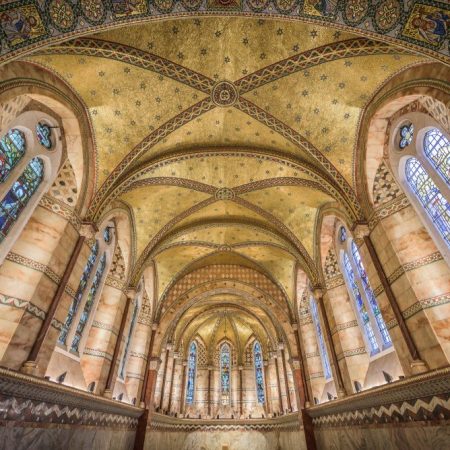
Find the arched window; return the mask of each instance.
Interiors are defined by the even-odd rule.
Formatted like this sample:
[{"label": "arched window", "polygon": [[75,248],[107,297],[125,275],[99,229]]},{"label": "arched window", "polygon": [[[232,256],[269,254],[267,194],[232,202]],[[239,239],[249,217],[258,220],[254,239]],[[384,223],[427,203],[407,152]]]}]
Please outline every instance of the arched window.
[{"label": "arched window", "polygon": [[356,281],[353,269],[349,258],[347,252],[344,252],[343,257],[343,263],[347,280],[354,300],[359,318],[360,324],[362,327],[368,343],[370,347],[370,353],[374,354],[380,351],[371,323],[369,315],[365,306],[364,301]]},{"label": "arched window", "polygon": [[77,354],[83,353],[85,331],[88,327],[97,305],[111,259],[111,255],[114,249],[115,243],[115,237],[114,228],[111,224],[105,227],[110,229],[105,235],[105,228],[97,234],[97,239],[93,245],[87,262],[83,271],[77,291],[68,312],[66,319],[59,337],[58,342],[63,345],[65,350],[69,350]]},{"label": "arched window", "polygon": [[29,163],[23,172],[3,198],[0,204],[0,243],[4,240],[12,226],[18,218],[41,183],[44,175],[44,161],[40,158],[34,158]]},{"label": "arched window", "polygon": [[[446,200],[437,186],[418,159],[411,157],[406,161],[405,170],[406,180],[430,218],[448,246],[450,248],[450,203]],[[446,177],[449,173],[448,162],[450,158],[447,154],[446,162],[441,161],[437,168],[447,172]]]},{"label": "arched window", "polygon": [[7,178],[11,171],[17,164],[24,154],[26,149],[25,138],[22,132],[16,129],[11,129],[0,141],[0,183],[4,182]]},{"label": "arched window", "polygon": [[69,329],[70,329],[74,319],[82,300],[83,294],[85,290],[91,275],[95,262],[97,258],[99,247],[98,241],[96,241],[92,248],[86,264],[81,277],[79,285],[74,298],[72,302],[64,324],[58,340],[62,344],[66,344],[66,341]]},{"label": "arched window", "polygon": [[332,376],[331,368],[330,365],[328,355],[323,336],[318,313],[317,304],[312,297],[310,300],[311,313],[313,321],[315,326],[317,338],[319,346],[319,352],[321,357],[324,374],[326,379],[330,379]]},{"label": "arched window", "polygon": [[196,370],[197,356],[197,346],[195,342],[192,342],[189,349],[188,366],[188,372],[186,392],[186,403],[190,405],[193,404],[194,399],[195,387]]},{"label": "arched window", "polygon": [[125,369],[127,361],[129,351],[135,327],[137,320],[139,309],[139,302],[135,299],[133,311],[129,330],[125,344],[124,353],[122,358],[120,367],[119,372],[119,377],[124,380],[125,377]]},{"label": "arched window", "polygon": [[231,359],[231,351],[230,346],[225,342],[220,348],[220,371],[221,393],[221,405],[230,405],[230,381]]},{"label": "arched window", "polygon": [[85,327],[88,320],[93,307],[102,278],[105,270],[106,262],[106,255],[107,254],[103,253],[100,259],[100,261],[92,284],[82,313],[71,345],[71,350],[78,352],[79,350],[79,344]]},{"label": "arched window", "polygon": [[360,256],[358,248],[353,240],[351,243],[351,248],[354,261],[367,299],[373,314],[380,333],[385,347],[392,345],[391,339],[374,294],[372,290],[363,264]]},{"label": "arched window", "polygon": [[260,342],[256,341],[253,347],[254,362],[255,372],[256,388],[257,396],[258,403],[263,404],[265,400],[264,386],[263,365],[263,360],[261,347]]},{"label": "arched window", "polygon": [[8,132],[0,138],[0,265],[11,249],[44,194],[56,178],[60,163],[62,150],[62,143],[61,134],[55,120],[47,114],[36,111],[28,111],[15,118]]},{"label": "arched window", "polygon": [[424,152],[436,170],[444,179],[449,186],[450,184],[450,142],[442,133],[439,129],[433,128],[425,133],[424,140]]}]

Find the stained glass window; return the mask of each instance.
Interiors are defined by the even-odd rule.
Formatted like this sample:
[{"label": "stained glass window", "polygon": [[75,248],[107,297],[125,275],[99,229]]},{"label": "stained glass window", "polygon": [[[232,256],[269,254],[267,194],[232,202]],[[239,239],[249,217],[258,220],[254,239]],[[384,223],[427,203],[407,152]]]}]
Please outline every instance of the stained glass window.
[{"label": "stained glass window", "polygon": [[379,330],[383,340],[383,343],[386,347],[392,345],[392,342],[390,336],[383,318],[376,299],[372,289],[369,282],[368,277],[361,259],[359,251],[354,241],[352,241],[351,245],[353,258],[366,295],[366,297],[369,303],[373,313]]},{"label": "stained glass window", "polygon": [[220,349],[220,366],[221,388],[221,401],[222,405],[230,405],[230,381],[231,359],[231,352],[230,347],[227,343],[223,343]]},{"label": "stained glass window", "polygon": [[426,133],[424,139],[424,150],[426,155],[439,173],[445,180],[450,185],[450,142],[438,129],[434,128]]},{"label": "stained glass window", "polygon": [[317,337],[319,345],[320,354],[322,362],[324,373],[326,379],[330,379],[332,375],[327,351],[324,340],[323,334],[321,328],[317,305],[312,297],[310,300],[311,313],[312,317],[316,330]]},{"label": "stained glass window", "polygon": [[82,299],[85,289],[87,285],[98,254],[99,246],[97,240],[92,248],[87,262],[83,271],[77,291],[71,305],[67,316],[58,340],[61,344],[65,344],[66,342],[68,332],[71,326],[76,314]]},{"label": "stained glass window", "polygon": [[110,228],[109,226],[105,228],[103,234],[104,241],[109,244],[111,241],[111,226]]},{"label": "stained glass window", "polygon": [[129,330],[125,344],[124,354],[121,363],[119,373],[120,378],[124,380],[125,374],[125,370],[128,354],[136,323],[139,309],[138,301],[135,301],[134,307]]},{"label": "stained glass window", "polygon": [[372,354],[379,352],[379,347],[373,330],[370,321],[369,315],[367,311],[360,291],[355,279],[355,276],[351,265],[350,260],[346,252],[344,254],[344,268],[346,273],[347,279],[351,289],[356,305],[359,316],[367,339],[371,349]]},{"label": "stained glass window", "polygon": [[400,138],[399,145],[400,149],[403,149],[407,147],[412,141],[414,133],[414,126],[413,124],[409,124],[401,127],[399,132],[400,134]]},{"label": "stained glass window", "polygon": [[42,181],[44,174],[44,162],[39,158],[34,158],[29,163],[21,175],[14,183],[11,188],[0,202],[0,242],[2,242],[17,219],[28,203],[30,199],[36,191]]},{"label": "stained glass window", "polygon": [[0,182],[4,182],[13,168],[14,168],[24,154],[26,149],[25,142],[25,138],[22,132],[16,129],[11,129],[0,141]]},{"label": "stained glass window", "polygon": [[263,404],[265,400],[264,388],[263,367],[263,360],[261,347],[260,343],[256,341],[253,348],[254,356],[255,375],[256,383],[256,388],[258,403]]},{"label": "stained glass window", "polygon": [[339,230],[339,239],[341,243],[345,242],[347,237],[346,230],[344,226],[341,226]]},{"label": "stained glass window", "polygon": [[46,124],[42,123],[38,123],[36,126],[36,133],[39,143],[44,147],[49,150],[52,146],[51,135],[51,128]]},{"label": "stained glass window", "polygon": [[444,197],[434,182],[430,177],[421,163],[415,158],[412,157],[407,160],[405,168],[406,176],[408,182],[411,187],[436,227],[444,239],[448,247],[450,247],[450,203]]},{"label": "stained glass window", "polygon": [[71,350],[78,352],[79,350],[79,344],[85,327],[90,315],[93,306],[96,298],[97,292],[101,282],[106,264],[106,255],[104,252],[99,262],[86,302],[77,327],[73,341],[71,346]]},{"label": "stained glass window", "polygon": [[197,352],[197,346],[195,342],[192,342],[189,349],[188,366],[188,372],[186,394],[186,404],[193,404],[194,399],[195,385],[196,370]]}]

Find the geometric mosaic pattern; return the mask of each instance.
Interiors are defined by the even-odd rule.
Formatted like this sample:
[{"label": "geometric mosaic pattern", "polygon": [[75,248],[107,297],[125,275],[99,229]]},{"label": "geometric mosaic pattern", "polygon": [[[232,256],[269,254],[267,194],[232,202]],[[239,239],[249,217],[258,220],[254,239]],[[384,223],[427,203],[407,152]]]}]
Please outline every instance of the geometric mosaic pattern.
[{"label": "geometric mosaic pattern", "polygon": [[77,202],[78,196],[78,192],[76,184],[75,175],[74,171],[69,159],[67,159],[64,164],[61,168],[53,184],[49,190],[48,195],[72,207],[75,207]]},{"label": "geometric mosaic pattern", "polygon": [[400,187],[399,187],[384,161],[382,161],[377,170],[375,177],[373,188],[373,196],[374,206],[377,207],[383,204],[395,199],[402,193]]},{"label": "geometric mosaic pattern", "polygon": [[330,248],[326,257],[324,267],[324,271],[325,279],[328,280],[337,276],[341,274],[334,249]]}]

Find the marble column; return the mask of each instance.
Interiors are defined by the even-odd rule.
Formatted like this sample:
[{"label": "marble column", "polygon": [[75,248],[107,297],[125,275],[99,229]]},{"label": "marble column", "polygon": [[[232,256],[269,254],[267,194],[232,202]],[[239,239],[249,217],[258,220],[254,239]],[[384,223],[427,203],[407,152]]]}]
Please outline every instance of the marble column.
[{"label": "marble column", "polygon": [[276,371],[277,387],[278,394],[279,400],[279,412],[282,413],[283,413],[283,407],[282,396],[280,378],[280,373],[278,361],[278,355],[275,354],[274,357],[275,367]]},{"label": "marble column", "polygon": [[182,363],[183,368],[182,371],[182,381],[180,389],[180,414],[184,414],[185,408],[185,397],[186,399],[185,390],[186,383],[187,369],[187,360],[183,360]]},{"label": "marble column", "polygon": [[149,364],[148,369],[148,376],[146,385],[146,389],[144,393],[144,403],[150,410],[154,396],[155,389],[156,385],[156,381],[161,361],[160,357],[152,357]]},{"label": "marble column", "polygon": [[175,376],[176,366],[176,361],[178,358],[178,354],[174,353],[173,354],[172,363],[172,367],[170,385],[169,391],[168,408],[168,412],[170,413],[172,405],[173,388]]},{"label": "marble column", "polygon": [[164,401],[165,390],[167,373],[169,359],[170,357],[171,344],[167,344],[166,348],[166,352],[163,371],[162,374],[163,378],[162,379],[161,389],[160,402],[159,408],[162,410],[163,409]]},{"label": "marble column", "polygon": [[211,415],[211,411],[212,407],[211,402],[212,404],[211,397],[211,379],[213,368],[213,366],[208,366],[208,377],[207,392],[207,396],[208,414],[209,418]]},{"label": "marble column", "polygon": [[330,353],[333,364],[334,370],[334,376],[336,385],[336,389],[338,397],[342,397],[346,396],[346,393],[341,372],[332,338],[330,327],[324,304],[322,289],[315,288],[313,292],[314,298],[316,299],[319,309],[323,324],[324,334]]},{"label": "marble column", "polygon": [[294,374],[294,378],[295,382],[298,387],[299,395],[299,410],[305,407],[309,407],[310,405],[311,397],[308,389],[308,385],[306,379],[306,360],[302,343],[302,339],[301,330],[297,323],[292,324],[296,341],[299,358],[298,362],[299,366],[298,369],[293,368]]},{"label": "marble column", "polygon": [[271,405],[270,397],[269,380],[268,382],[269,376],[269,364],[267,360],[264,360],[264,372],[265,392],[265,401],[266,413],[269,414],[272,412]]},{"label": "marble column", "polygon": [[306,403],[305,398],[305,388],[303,385],[302,375],[300,365],[299,359],[294,359],[293,357],[290,361],[293,378],[295,391],[296,391],[297,401],[297,405],[301,405],[297,409],[300,410],[304,408]]},{"label": "marble column", "polygon": [[356,237],[362,236],[367,248],[377,275],[380,280],[387,298],[391,307],[403,338],[407,347],[412,361],[411,364],[412,373],[415,374],[426,372],[428,368],[425,362],[420,357],[419,352],[412,337],[392,289],[371,239],[368,227],[357,226],[354,231]]},{"label": "marble column", "polygon": [[57,309],[60,303],[64,293],[68,285],[69,281],[86,239],[92,237],[95,233],[97,227],[93,224],[85,224],[81,227],[79,236],[72,253],[51,303],[43,323],[40,329],[26,361],[22,364],[21,372],[32,375],[36,373],[37,367],[37,358],[45,341],[49,331]]},{"label": "marble column", "polygon": [[103,395],[108,398],[112,398],[113,391],[114,387],[113,384],[114,377],[116,374],[116,367],[121,346],[125,327],[128,319],[129,307],[136,295],[136,290],[129,290],[127,294],[126,302],[124,311],[122,317],[119,331],[115,345],[114,350],[113,357],[110,366],[106,383],[105,389]]},{"label": "marble column", "polygon": [[243,367],[241,364],[239,367],[238,365],[239,377],[239,400],[240,410],[239,408],[240,414],[241,419],[243,415],[243,371]]},{"label": "marble column", "polygon": [[283,372],[283,376],[285,385],[285,389],[287,402],[287,407],[289,412],[293,411],[292,410],[292,405],[290,397],[289,385],[288,380],[285,355],[284,346],[285,345],[280,345],[280,350],[282,362]]},{"label": "marble column", "polygon": [[152,358],[151,354],[152,355],[154,340],[158,326],[157,322],[152,324],[149,346],[148,349],[148,354],[144,373],[144,377],[140,401],[140,407],[144,408],[150,406],[150,404],[146,402],[147,395],[148,389],[149,378],[150,364]]}]

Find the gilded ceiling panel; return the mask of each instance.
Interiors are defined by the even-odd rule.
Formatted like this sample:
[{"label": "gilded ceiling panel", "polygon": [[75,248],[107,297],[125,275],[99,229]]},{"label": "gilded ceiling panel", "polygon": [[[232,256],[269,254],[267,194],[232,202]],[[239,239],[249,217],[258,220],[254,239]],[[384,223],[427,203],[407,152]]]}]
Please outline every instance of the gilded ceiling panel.
[{"label": "gilded ceiling panel", "polygon": [[157,274],[158,291],[158,298],[162,295],[164,291],[173,278],[189,264],[195,260],[204,256],[213,251],[213,249],[207,247],[193,246],[179,246],[170,248],[159,254],[155,258]]},{"label": "gilded ceiling panel", "polygon": [[280,161],[266,159],[261,155],[246,149],[240,150],[232,147],[226,151],[226,155],[208,153],[208,147],[204,153],[190,159],[174,158],[168,163],[160,164],[136,179],[141,180],[151,177],[175,177],[188,179],[214,186],[218,188],[225,187],[233,188],[245,184],[262,180],[269,178],[288,177],[312,180],[313,178],[300,168],[292,168]]},{"label": "gilded ceiling panel", "polygon": [[187,218],[178,223],[177,227],[180,227],[195,223],[199,221],[210,221],[216,219],[233,219],[239,218],[245,220],[247,219],[252,220],[257,220],[259,221],[264,220],[259,214],[248,209],[230,200],[221,200],[213,203],[192,214]]},{"label": "gilded ceiling panel", "polygon": [[215,108],[174,131],[167,137],[163,139],[142,156],[141,161],[176,150],[196,148],[206,148],[214,146],[247,146],[285,152],[294,155],[306,156],[290,141],[253,118],[235,108]]},{"label": "gilded ceiling panel", "polygon": [[298,53],[338,40],[349,39],[354,35],[343,32],[338,32],[334,29],[316,25],[301,24],[277,20],[263,20],[254,18],[222,17],[203,17],[194,19],[188,18],[127,27],[95,35],[99,39],[116,42],[159,55],[217,80],[224,79],[234,81],[265,66]]},{"label": "gilded ceiling panel", "polygon": [[32,62],[39,63],[55,71],[72,86],[82,98],[88,108],[94,129],[97,150],[98,178],[97,183],[99,186],[127,153],[149,134],[182,110],[197,102],[199,95],[204,95],[186,85],[150,71],[127,64],[103,58],[84,56],[59,55],[29,57]]},{"label": "gilded ceiling panel", "polygon": [[396,72],[409,65],[426,61],[423,57],[396,54],[392,55],[375,55],[341,59],[329,62],[298,72],[265,85],[243,96],[281,120],[306,138],[329,159],[348,181],[352,184],[352,172],[353,152],[360,113],[380,84]]},{"label": "gilded ceiling panel", "polygon": [[272,214],[292,231],[302,243],[309,254],[313,255],[313,233],[317,208],[328,201],[332,201],[331,197],[320,191],[305,187],[285,186],[278,186],[257,191],[251,192],[242,195],[243,198],[264,209]]},{"label": "gilded ceiling panel", "polygon": [[194,190],[170,186],[147,186],[141,188],[135,189],[122,195],[121,199],[128,203],[132,207],[135,219],[136,231],[137,255],[139,256],[147,244],[152,238],[166,223],[179,214],[203,200],[209,197],[209,195]]},{"label": "gilded ceiling panel", "polygon": [[235,250],[239,253],[258,262],[260,264],[280,283],[292,303],[294,297],[294,280],[293,275],[296,262],[293,256],[281,249],[271,247],[248,245],[250,246],[241,247]]}]

